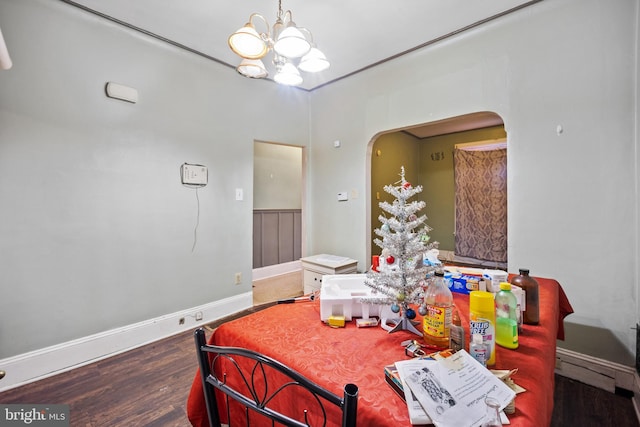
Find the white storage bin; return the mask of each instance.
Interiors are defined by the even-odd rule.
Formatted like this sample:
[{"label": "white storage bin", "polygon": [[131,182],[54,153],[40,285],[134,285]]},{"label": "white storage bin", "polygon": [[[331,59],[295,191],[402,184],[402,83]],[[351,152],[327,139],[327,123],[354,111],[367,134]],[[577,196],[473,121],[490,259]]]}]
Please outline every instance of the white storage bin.
[{"label": "white storage bin", "polygon": [[373,296],[373,290],[364,284],[366,274],[340,274],[338,275],[324,275],[320,293],[320,313],[322,321],[327,322],[330,316],[344,316],[346,321],[350,321],[354,318],[360,318],[367,319],[370,317],[378,317],[380,314],[380,306],[361,302],[362,298]]}]

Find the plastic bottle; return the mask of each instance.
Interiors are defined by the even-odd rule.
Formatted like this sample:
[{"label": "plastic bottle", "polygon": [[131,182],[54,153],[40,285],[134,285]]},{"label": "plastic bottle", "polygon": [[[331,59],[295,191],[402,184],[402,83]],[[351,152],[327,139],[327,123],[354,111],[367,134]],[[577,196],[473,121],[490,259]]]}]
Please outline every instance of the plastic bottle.
[{"label": "plastic bottle", "polygon": [[449,348],[450,328],[452,321],[453,297],[450,290],[444,282],[444,274],[441,272],[436,272],[433,281],[427,288],[425,295],[425,302],[427,311],[423,319],[423,334],[424,340],[427,345],[433,346],[442,349]]},{"label": "plastic bottle", "polygon": [[472,340],[469,349],[469,353],[473,358],[479,362],[485,367],[487,366],[487,362],[488,350],[487,345],[483,341],[483,336],[477,333],[472,335]]},{"label": "plastic bottle", "polygon": [[518,307],[516,296],[511,291],[511,284],[507,282],[500,282],[500,291],[495,295],[496,317],[496,344],[506,348],[514,349],[518,347],[518,317],[517,313]]},{"label": "plastic bottle", "polygon": [[470,335],[479,334],[483,336],[483,342],[488,346],[488,352],[487,365],[491,366],[495,364],[495,303],[493,294],[485,291],[472,291],[469,295],[469,312]]},{"label": "plastic bottle", "polygon": [[537,325],[539,322],[539,286],[537,281],[529,275],[529,269],[520,268],[519,271],[519,275],[512,278],[511,283],[522,288],[525,293],[525,300],[523,314],[523,323],[528,324]]}]

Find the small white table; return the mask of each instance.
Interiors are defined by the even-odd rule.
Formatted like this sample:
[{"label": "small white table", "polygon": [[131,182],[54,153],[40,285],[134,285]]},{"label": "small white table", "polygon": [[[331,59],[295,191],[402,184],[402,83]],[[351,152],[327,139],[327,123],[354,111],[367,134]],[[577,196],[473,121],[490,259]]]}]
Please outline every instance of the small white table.
[{"label": "small white table", "polygon": [[302,258],[301,260],[303,271],[303,275],[304,295],[309,294],[320,290],[322,281],[322,275],[346,274],[357,273],[357,260],[351,259],[347,257],[325,254],[320,254]]}]

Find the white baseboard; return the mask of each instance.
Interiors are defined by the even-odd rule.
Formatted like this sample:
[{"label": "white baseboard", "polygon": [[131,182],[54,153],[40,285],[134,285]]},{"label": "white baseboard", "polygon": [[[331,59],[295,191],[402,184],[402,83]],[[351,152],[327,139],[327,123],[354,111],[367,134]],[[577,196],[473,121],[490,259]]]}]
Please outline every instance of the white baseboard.
[{"label": "white baseboard", "polygon": [[[135,348],[203,325],[251,307],[253,303],[252,293],[248,292],[199,306],[96,334],[0,360],[0,369],[7,373],[0,381],[0,392],[80,367]],[[195,321],[198,312],[202,312],[202,320]],[[184,319],[184,323],[180,325],[180,319]]]},{"label": "white baseboard", "polygon": [[252,273],[252,277],[253,281],[260,280],[293,272],[298,271],[302,269],[300,260],[279,264],[253,269]]},{"label": "white baseboard", "polygon": [[637,418],[640,423],[640,378],[635,367],[623,365],[590,356],[565,349],[557,348],[556,355],[556,366],[555,373],[605,390],[611,392],[615,392],[616,387],[633,392],[632,401]]},{"label": "white baseboard", "polygon": [[561,348],[557,348],[556,355],[556,366],[555,373],[605,390],[611,392],[615,392],[615,388],[618,387],[630,391],[635,391],[637,374],[634,367],[624,365],[565,349]]}]

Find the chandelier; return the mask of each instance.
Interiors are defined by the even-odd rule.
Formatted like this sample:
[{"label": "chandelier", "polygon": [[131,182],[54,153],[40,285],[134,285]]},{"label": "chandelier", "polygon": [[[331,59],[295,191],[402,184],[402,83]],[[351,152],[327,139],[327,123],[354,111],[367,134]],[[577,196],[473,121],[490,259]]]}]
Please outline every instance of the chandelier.
[{"label": "chandelier", "polygon": [[[277,20],[271,29],[265,17],[257,13],[251,14],[248,22],[241,28],[229,36],[228,43],[232,51],[243,58],[236,69],[241,75],[251,78],[265,78],[268,74],[267,69],[261,59],[273,50],[273,64],[275,65],[276,73],[273,78],[277,83],[295,86],[300,85],[303,80],[299,70],[306,72],[317,72],[327,69],[330,65],[325,55],[315,46],[311,32],[305,28],[296,26],[292,19],[292,14],[290,10],[283,12],[280,0],[279,0]],[[266,28],[266,33],[257,31],[254,22],[258,18]]]}]

